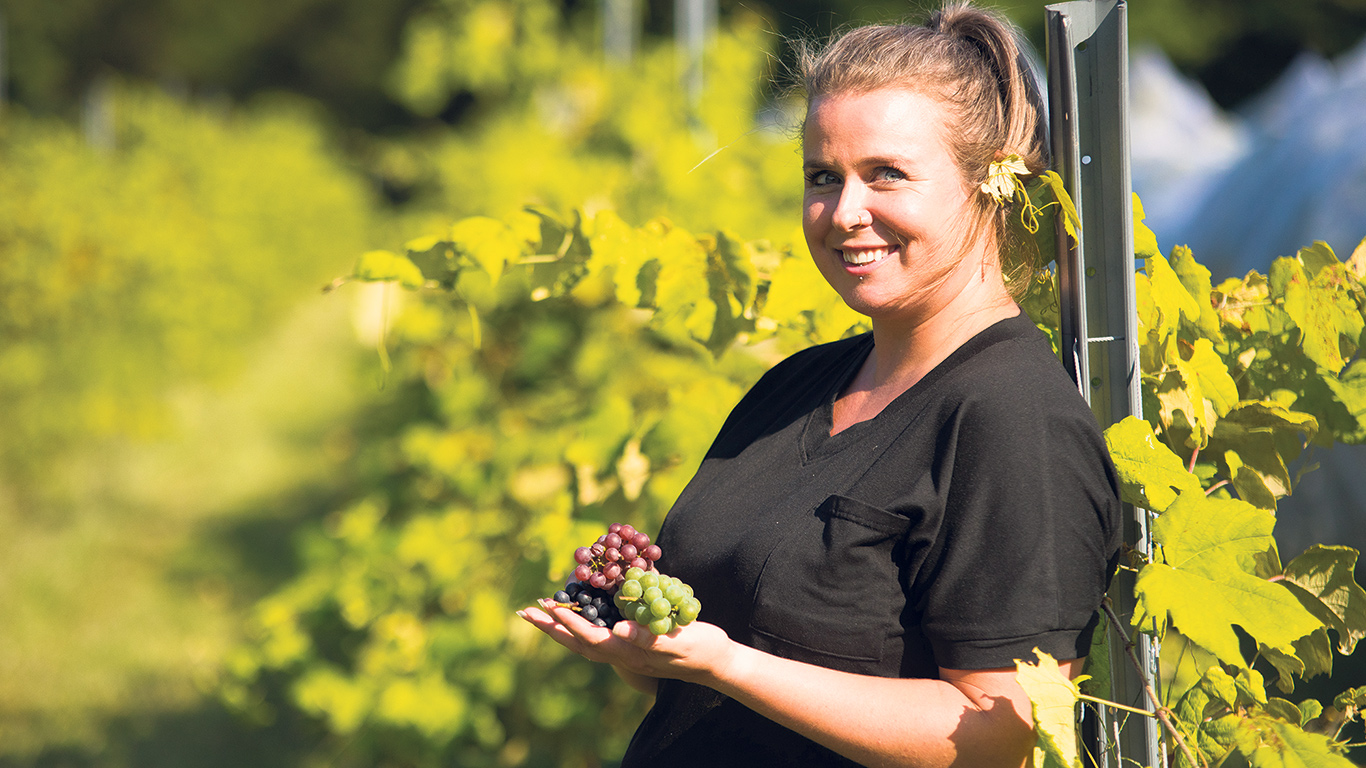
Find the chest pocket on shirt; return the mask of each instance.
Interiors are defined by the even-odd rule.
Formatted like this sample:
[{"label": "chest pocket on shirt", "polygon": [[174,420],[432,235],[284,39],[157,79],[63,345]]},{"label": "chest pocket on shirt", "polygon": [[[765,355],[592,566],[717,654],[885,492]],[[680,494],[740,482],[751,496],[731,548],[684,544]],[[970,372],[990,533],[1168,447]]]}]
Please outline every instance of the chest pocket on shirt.
[{"label": "chest pocket on shirt", "polygon": [[844,496],[830,496],[809,515],[798,522],[767,556],[758,580],[750,628],[757,634],[756,646],[777,642],[776,646],[761,649],[819,664],[822,656],[861,662],[878,662],[891,635],[900,634],[899,617],[904,602],[894,550],[911,523],[909,519]]}]

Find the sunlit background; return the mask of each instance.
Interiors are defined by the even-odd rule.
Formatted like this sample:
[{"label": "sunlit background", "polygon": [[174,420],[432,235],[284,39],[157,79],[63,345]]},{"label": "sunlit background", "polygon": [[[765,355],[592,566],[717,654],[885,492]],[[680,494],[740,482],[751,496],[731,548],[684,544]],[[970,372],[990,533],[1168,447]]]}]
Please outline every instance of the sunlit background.
[{"label": "sunlit background", "polygon": [[[348,285],[323,293],[364,251],[386,248],[470,214],[510,217],[530,203],[558,213],[614,209],[632,225],[662,215],[695,232],[723,229],[746,239],[795,240],[800,192],[792,102],[783,95],[788,39],[909,12],[904,4],[864,0],[776,2],[609,0],[0,0],[0,766],[611,765],[640,702],[576,700],[574,678],[523,715],[540,731],[620,716],[600,747],[562,751],[508,736],[522,731],[478,697],[419,682],[371,706],[363,693],[325,677],[271,678],[270,655],[295,653],[270,617],[332,541],[363,540],[375,526],[366,500],[420,440],[424,408],[390,366],[388,321],[402,296],[385,287]],[[1322,238],[1345,259],[1366,232],[1366,0],[1138,0],[1130,6],[1134,179],[1162,247],[1187,243],[1219,282]],[[1331,456],[1282,507],[1281,541],[1296,552],[1312,541],[1366,546],[1360,453]],[[1041,46],[1043,2],[999,4]],[[410,629],[394,618],[386,664],[401,666]],[[497,701],[502,671],[491,663],[479,688]],[[553,478],[522,477],[530,504]],[[375,735],[370,716],[405,726]],[[477,601],[461,610],[507,614]]]}]

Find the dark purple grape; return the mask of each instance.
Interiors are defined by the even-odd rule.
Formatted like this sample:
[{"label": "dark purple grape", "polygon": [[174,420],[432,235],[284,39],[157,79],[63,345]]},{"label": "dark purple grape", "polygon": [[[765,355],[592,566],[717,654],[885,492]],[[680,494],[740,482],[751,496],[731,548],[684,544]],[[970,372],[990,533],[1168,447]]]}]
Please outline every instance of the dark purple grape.
[{"label": "dark purple grape", "polygon": [[592,623],[596,626],[601,627],[607,627],[610,625],[604,619],[600,618],[595,618]]},{"label": "dark purple grape", "polygon": [[651,544],[644,549],[641,554],[647,559],[651,561],[658,561],[662,555],[662,549],[657,545]]},{"label": "dark purple grape", "polygon": [[569,603],[572,599],[568,593],[562,590],[556,592],[552,597],[553,600],[558,603]]},{"label": "dark purple grape", "polygon": [[584,585],[579,580],[571,580],[566,585],[564,591],[569,594],[571,598],[578,594],[582,590]]},{"label": "dark purple grape", "polygon": [[583,590],[574,598],[574,602],[581,606],[591,605],[592,597],[587,590]]},{"label": "dark purple grape", "polygon": [[589,564],[593,558],[593,554],[588,547],[580,547],[575,550],[574,555],[575,562],[579,564]]},{"label": "dark purple grape", "polygon": [[583,582],[589,581],[593,572],[589,566],[581,564],[582,565],[577,566],[574,572],[574,576],[576,580]]},{"label": "dark purple grape", "polygon": [[583,618],[591,622],[599,617],[599,613],[597,608],[590,604],[581,608],[580,612]]}]

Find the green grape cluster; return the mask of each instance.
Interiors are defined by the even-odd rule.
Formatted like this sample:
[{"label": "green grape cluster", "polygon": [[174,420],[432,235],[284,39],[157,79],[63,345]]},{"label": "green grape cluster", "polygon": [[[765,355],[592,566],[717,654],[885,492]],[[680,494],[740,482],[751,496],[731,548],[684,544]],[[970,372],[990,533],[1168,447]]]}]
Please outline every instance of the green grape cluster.
[{"label": "green grape cluster", "polygon": [[632,567],[627,570],[614,598],[616,606],[624,618],[645,626],[655,635],[667,634],[677,626],[685,626],[697,618],[701,609],[701,602],[694,596],[693,588],[675,577],[671,577],[658,572]]}]

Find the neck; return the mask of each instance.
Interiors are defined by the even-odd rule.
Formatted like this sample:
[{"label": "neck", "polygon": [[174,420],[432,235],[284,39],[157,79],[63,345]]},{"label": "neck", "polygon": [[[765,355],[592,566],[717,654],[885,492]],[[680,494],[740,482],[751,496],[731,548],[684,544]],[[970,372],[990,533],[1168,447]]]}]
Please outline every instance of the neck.
[{"label": "neck", "polygon": [[1018,315],[1020,310],[1006,290],[998,272],[988,271],[986,281],[976,274],[945,303],[923,317],[900,317],[874,318],[872,323],[875,345],[870,362],[872,366],[870,385],[874,388],[892,387],[902,392],[911,386],[971,338],[997,322]]}]

